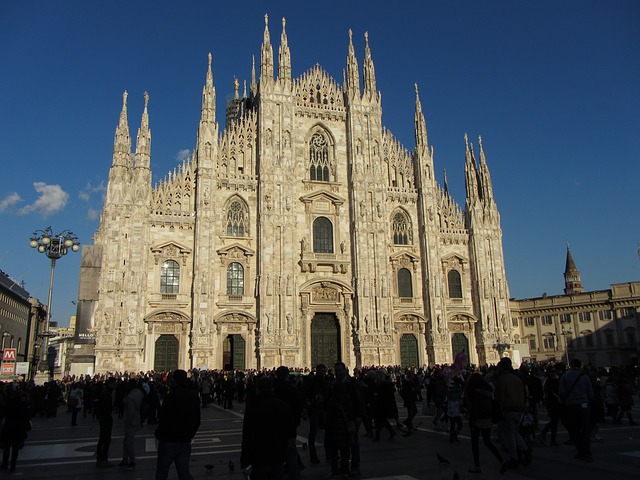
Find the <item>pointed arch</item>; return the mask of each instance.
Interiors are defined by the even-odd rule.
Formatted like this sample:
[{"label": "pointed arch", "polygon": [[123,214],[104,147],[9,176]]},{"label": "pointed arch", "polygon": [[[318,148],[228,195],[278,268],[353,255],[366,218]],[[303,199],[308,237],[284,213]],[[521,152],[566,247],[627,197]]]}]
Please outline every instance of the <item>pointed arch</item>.
[{"label": "pointed arch", "polygon": [[391,235],[393,240],[393,244],[398,245],[409,245],[413,244],[412,231],[412,224],[411,219],[407,212],[403,208],[398,208],[393,213],[391,219],[392,230]]},{"label": "pointed arch", "polygon": [[309,175],[309,181],[326,182],[336,181],[335,174],[336,170],[334,161],[335,157],[334,148],[335,142],[332,136],[326,128],[318,124],[310,129],[306,139],[307,151],[307,163]]},{"label": "pointed arch", "polygon": [[233,195],[227,202],[225,206],[225,235],[235,237],[247,237],[250,233],[250,226],[249,209],[247,204],[244,199],[237,195]]}]

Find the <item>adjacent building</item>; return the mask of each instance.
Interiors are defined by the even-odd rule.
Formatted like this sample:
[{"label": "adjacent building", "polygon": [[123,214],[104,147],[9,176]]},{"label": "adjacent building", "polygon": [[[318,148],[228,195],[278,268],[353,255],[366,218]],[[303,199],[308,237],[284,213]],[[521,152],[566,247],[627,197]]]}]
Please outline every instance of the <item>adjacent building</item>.
[{"label": "adjacent building", "polygon": [[377,89],[372,49],[365,33],[363,63],[359,65],[350,31],[342,85],[318,64],[294,78],[284,19],[276,57],[266,16],[258,73],[254,66],[248,88],[240,93],[239,82],[225,112],[226,128],[219,132],[211,55],[203,84],[201,114],[193,156],[155,185],[151,181],[151,136],[148,94],[144,99],[144,110],[133,151],[125,93],[115,138],[105,203],[93,245],[84,245],[77,326],[89,343],[95,338],[95,371],[189,368],[271,368],[282,364],[307,367],[342,360],[350,367],[373,364],[421,365],[449,362],[463,349],[475,364],[496,363],[502,346],[512,342],[512,322],[503,254],[500,220],[482,140],[475,149],[466,137],[459,167],[465,171],[466,199],[461,207],[436,179],[434,157],[416,85],[414,112],[415,146],[407,149],[384,124],[381,94]]},{"label": "adjacent building", "polygon": [[611,290],[584,291],[580,275],[569,248],[567,248],[564,295],[547,296],[511,301],[511,311],[514,333],[514,343],[524,343],[529,349],[530,360],[539,362],[549,360],[567,361],[571,358],[578,357],[586,364],[603,366],[638,362],[640,347],[638,333],[640,329],[640,282],[630,282],[611,285]]},{"label": "adjacent building", "polygon": [[30,296],[28,292],[22,285],[5,273],[0,270],[0,330],[1,350],[10,349],[15,349],[15,362],[28,365],[23,374],[29,378],[33,378],[38,370],[39,366],[45,369],[46,365],[39,365],[41,360],[47,360],[41,351],[42,345],[42,339],[38,336],[39,330],[44,324],[46,320],[46,306],[42,305],[38,300]]}]

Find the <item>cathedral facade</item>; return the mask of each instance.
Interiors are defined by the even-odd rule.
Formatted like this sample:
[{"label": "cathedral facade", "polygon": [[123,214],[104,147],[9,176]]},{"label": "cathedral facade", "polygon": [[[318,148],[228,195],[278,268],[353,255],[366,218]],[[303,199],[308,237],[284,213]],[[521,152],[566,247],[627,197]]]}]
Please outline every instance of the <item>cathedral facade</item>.
[{"label": "cathedral facade", "polygon": [[350,32],[344,80],[341,86],[318,64],[294,79],[284,20],[276,59],[266,18],[258,75],[254,65],[248,93],[239,94],[236,82],[235,98],[226,106],[226,128],[219,133],[211,54],[202,95],[202,111],[193,156],[154,186],[151,181],[148,95],[133,151],[128,123],[126,91],[117,129],[105,203],[93,245],[86,248],[82,268],[92,272],[96,290],[84,305],[95,337],[95,368],[96,372],[182,368],[269,368],[281,365],[306,367],[343,361],[349,366],[399,364],[409,366],[451,362],[462,349],[473,364],[495,363],[511,340],[511,320],[499,214],[481,141],[477,153],[466,137],[466,201],[463,209],[435,179],[433,154],[416,86],[414,149],[406,149],[385,126],[367,34],[361,76]]}]

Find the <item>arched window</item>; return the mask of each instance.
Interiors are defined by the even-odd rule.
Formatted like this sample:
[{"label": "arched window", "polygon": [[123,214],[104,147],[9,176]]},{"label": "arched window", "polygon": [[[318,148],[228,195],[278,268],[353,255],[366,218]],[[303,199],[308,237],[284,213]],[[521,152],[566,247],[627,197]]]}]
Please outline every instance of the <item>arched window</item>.
[{"label": "arched window", "polygon": [[393,234],[393,243],[396,245],[409,245],[411,242],[411,231],[410,224],[406,216],[403,213],[399,212],[394,215],[392,226]]},{"label": "arched window", "polygon": [[403,268],[398,271],[397,277],[398,281],[398,293],[399,297],[408,298],[413,297],[412,286],[412,278],[411,273],[407,268]]},{"label": "arched window", "polygon": [[448,278],[449,298],[462,298],[462,289],[461,276],[457,270],[451,270],[448,274]]},{"label": "arched window", "polygon": [[244,292],[244,270],[241,264],[234,262],[227,267],[227,295],[232,296],[243,296]]},{"label": "arched window", "polygon": [[227,211],[227,236],[244,237],[247,231],[247,214],[244,205],[238,200],[234,200],[229,204]]},{"label": "arched window", "polygon": [[180,268],[178,263],[173,260],[165,260],[161,266],[160,283],[160,293],[165,294],[175,294],[179,293],[179,286]]},{"label": "arched window", "polygon": [[330,220],[325,217],[318,217],[313,224],[313,251],[316,253],[334,253],[333,240],[333,228]]},{"label": "arched window", "polygon": [[330,177],[329,148],[325,137],[321,133],[316,133],[310,138],[309,157],[309,164],[310,180],[315,181],[321,181],[326,182],[330,181]]}]

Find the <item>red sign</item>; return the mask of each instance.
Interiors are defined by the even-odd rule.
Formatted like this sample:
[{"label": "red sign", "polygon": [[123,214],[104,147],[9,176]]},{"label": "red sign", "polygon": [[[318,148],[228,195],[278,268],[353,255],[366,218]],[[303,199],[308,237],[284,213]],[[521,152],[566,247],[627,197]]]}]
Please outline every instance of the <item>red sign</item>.
[{"label": "red sign", "polygon": [[14,375],[15,371],[15,366],[17,365],[13,362],[9,363],[4,363],[3,361],[1,368],[0,373],[4,375]]},{"label": "red sign", "polygon": [[3,351],[3,362],[14,362],[16,361],[16,357],[17,349],[13,348],[8,348]]}]

